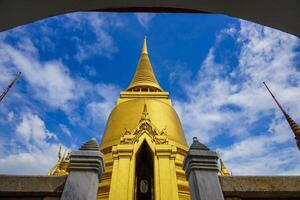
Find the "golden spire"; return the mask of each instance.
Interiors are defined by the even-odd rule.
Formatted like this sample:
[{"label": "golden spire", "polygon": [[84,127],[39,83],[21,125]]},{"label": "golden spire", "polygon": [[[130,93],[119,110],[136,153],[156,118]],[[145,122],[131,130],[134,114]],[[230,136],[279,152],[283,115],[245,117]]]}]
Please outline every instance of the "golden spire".
[{"label": "golden spire", "polygon": [[220,172],[222,176],[230,176],[231,174],[229,170],[225,165],[222,159],[220,158],[221,167]]},{"label": "golden spire", "polygon": [[271,91],[268,87],[264,81],[263,83],[267,89],[278,106],[280,110],[281,110],[285,117],[290,127],[293,132],[294,133],[298,148],[300,151],[300,128],[297,124],[289,115],[283,108],[277,100]]},{"label": "golden spire", "polygon": [[146,37],[145,36],[144,41],[141,56],[134,76],[130,84],[126,90],[129,91],[163,91],[158,82],[154,74],[151,64],[148,54]]},{"label": "golden spire", "polygon": [[144,39],[142,51],[142,54],[148,54],[147,45],[147,40],[145,35]]},{"label": "golden spire", "polygon": [[48,176],[63,176],[68,175],[68,169],[69,159],[67,154],[67,150],[65,150],[63,155],[62,157],[61,150],[62,150],[61,145],[59,145],[58,154],[58,159],[57,163],[54,167],[50,168],[48,172]]},{"label": "golden spire", "polygon": [[220,155],[220,153],[217,153],[220,161],[220,172],[221,176],[230,176],[231,175],[230,171],[225,165]]}]

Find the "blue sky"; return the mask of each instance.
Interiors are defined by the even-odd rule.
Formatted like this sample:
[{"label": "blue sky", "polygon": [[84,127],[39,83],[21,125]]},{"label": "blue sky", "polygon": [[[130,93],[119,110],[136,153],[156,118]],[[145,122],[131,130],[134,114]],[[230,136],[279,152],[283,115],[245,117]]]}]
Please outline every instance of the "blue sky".
[{"label": "blue sky", "polygon": [[277,30],[241,20],[221,15],[189,14],[149,14],[73,13],[43,20],[0,33],[0,87],[2,91],[12,79],[17,71],[22,71],[22,76],[0,105],[0,173],[35,174],[46,174],[47,170],[56,163],[58,146],[61,143],[65,149],[75,149],[94,136],[100,142],[107,117],[114,106],[119,92],[128,85],[133,75],[140,55],[143,38],[147,35],[150,58],[158,80],[163,88],[169,92],[175,108],[179,115],[188,141],[194,136],[211,148],[220,152],[225,162],[235,175],[272,175],[287,174],[294,175],[300,173],[300,154],[296,147],[293,135],[283,117],[262,85],[262,81],[266,81],[277,97],[295,120],[300,123],[300,39]]}]

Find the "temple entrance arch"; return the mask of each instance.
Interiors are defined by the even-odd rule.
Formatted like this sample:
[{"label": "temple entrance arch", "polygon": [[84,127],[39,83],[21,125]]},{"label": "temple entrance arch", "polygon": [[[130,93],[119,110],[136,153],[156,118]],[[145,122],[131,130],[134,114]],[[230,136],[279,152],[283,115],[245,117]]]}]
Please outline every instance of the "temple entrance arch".
[{"label": "temple entrance arch", "polygon": [[152,152],[149,146],[146,141],[143,141],[143,142],[139,149],[137,153],[136,159],[135,172],[135,200],[153,200],[154,198],[154,157]]}]

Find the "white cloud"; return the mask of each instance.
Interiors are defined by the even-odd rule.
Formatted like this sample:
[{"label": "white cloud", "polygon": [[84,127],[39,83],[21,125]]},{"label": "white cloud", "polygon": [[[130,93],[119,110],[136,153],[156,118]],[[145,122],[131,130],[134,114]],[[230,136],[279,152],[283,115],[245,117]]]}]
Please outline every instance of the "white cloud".
[{"label": "white cloud", "polygon": [[89,113],[89,118],[93,121],[100,121],[105,122],[107,119],[110,113],[115,105],[115,101],[117,98],[120,91],[120,88],[114,85],[104,84],[99,84],[97,85],[96,86],[96,90],[99,96],[102,97],[102,100],[95,101],[88,104],[87,107],[87,111],[85,112]]},{"label": "white cloud", "polygon": [[0,173],[3,174],[18,174],[22,175],[26,174],[37,175],[47,175],[47,171],[52,167],[54,166],[57,161],[57,159],[58,145],[51,145],[49,146],[45,146],[44,149],[28,152],[20,152],[15,154],[11,154],[5,157],[1,158],[0,159]]},{"label": "white cloud", "polygon": [[95,68],[91,66],[87,65],[86,66],[85,64],[84,69],[89,76],[96,76],[97,72]]},{"label": "white cloud", "polygon": [[[22,88],[22,91],[18,91],[15,95],[19,95],[18,98],[11,98],[11,102],[17,99],[22,100],[22,106],[32,105],[32,100],[39,100],[54,109],[61,109],[68,115],[69,119],[81,118],[76,115],[75,111],[81,102],[85,101],[85,106],[92,102],[98,104],[98,99],[104,98],[94,90],[94,85],[88,81],[78,76],[72,77],[69,67],[64,64],[62,59],[42,60],[39,51],[36,47],[44,49],[45,41],[49,48],[56,45],[50,40],[53,36],[54,32],[47,22],[41,23],[41,31],[45,34],[40,38],[35,38],[29,33],[31,30],[23,27],[12,30],[10,34],[2,33],[0,39],[0,89],[5,87],[12,79],[17,71],[22,71],[22,79],[26,81],[23,86],[15,85],[15,90]],[[123,20],[116,15],[106,15],[98,13],[74,13],[50,19],[59,22],[64,29],[69,29],[70,32],[75,31],[80,31],[84,33],[80,35],[91,34],[92,36],[87,40],[75,37],[69,38],[75,40],[77,51],[76,58],[82,60],[95,55],[99,55],[111,57],[118,49],[110,33],[110,32],[123,26]],[[95,76],[94,66],[89,66],[88,73]],[[7,37],[15,37],[15,43],[8,42]],[[29,110],[23,106],[20,110]],[[21,93],[26,89],[26,94]],[[74,122],[77,120],[70,120]]]},{"label": "white cloud", "polygon": [[151,13],[135,13],[135,15],[137,19],[141,26],[142,26],[147,29],[147,27],[148,29],[153,19],[156,15],[157,14]]},{"label": "white cloud", "polygon": [[10,122],[13,120],[15,114],[13,113],[15,112],[9,112],[7,116],[7,121]]},{"label": "white cloud", "polygon": [[[197,136],[203,143],[210,143],[217,139],[221,144],[220,150],[225,160],[236,174],[294,174],[300,172],[300,157],[296,152],[296,147],[292,132],[287,125],[284,119],[262,84],[263,80],[267,82],[278,98],[286,108],[294,108],[288,111],[298,122],[300,118],[300,108],[297,101],[300,97],[300,73],[296,67],[295,58],[300,54],[294,50],[299,46],[299,38],[262,26],[247,22],[241,21],[240,28],[235,30],[231,27],[227,30],[223,30],[217,37],[215,45],[210,49],[206,58],[200,68],[196,80],[192,82],[188,81],[183,86],[187,95],[187,101],[175,101],[175,106],[183,122],[184,128],[190,141],[193,136]],[[241,46],[238,57],[239,63],[236,67],[230,66],[225,62],[217,62],[215,57],[219,47],[219,43],[223,40],[230,37],[236,40],[236,44]],[[234,138],[231,145],[222,146],[222,137],[229,137]],[[263,129],[255,129],[254,126],[262,126],[262,122],[269,129],[264,132],[256,132]]]},{"label": "white cloud", "polygon": [[[7,60],[5,56],[2,60],[3,66],[0,64],[0,86],[1,92],[4,90],[13,79],[15,75],[17,72],[17,71],[11,68],[5,67],[6,63],[7,65]],[[1,51],[0,49],[0,56],[2,56]]]},{"label": "white cloud", "polygon": [[78,61],[82,61],[92,56],[96,55],[100,55],[105,56],[110,58],[112,55],[118,51],[118,47],[116,46],[115,42],[110,34],[110,31],[123,27],[124,23],[122,19],[114,14],[106,15],[99,13],[74,13],[65,15],[64,21],[66,28],[71,28],[79,31],[86,32],[87,28],[94,35],[94,39],[90,41],[86,41],[86,39],[82,39],[77,37],[72,37],[72,41],[76,42],[77,52],[75,57]]},{"label": "white cloud", "polygon": [[17,144],[12,143],[10,146],[11,149],[10,154],[4,156],[0,158],[0,173],[17,174],[42,174],[46,175],[47,171],[56,163],[57,157],[58,144],[54,142],[47,141],[52,138],[56,138],[55,134],[48,130],[45,125],[44,121],[38,116],[34,114],[30,113],[23,113],[21,122],[17,125],[15,138]]},{"label": "white cloud", "polygon": [[[233,175],[298,175],[300,170],[299,162],[300,162],[299,155],[298,157],[299,151],[295,148],[290,147],[286,148],[282,148],[280,153],[273,153],[270,148],[268,152],[264,151],[263,155],[250,155],[245,159],[239,158],[241,159],[236,159],[232,161],[228,159],[227,165],[232,171]],[[252,148],[253,151],[257,148]],[[272,150],[277,150],[273,148]]]},{"label": "white cloud", "polygon": [[43,148],[43,146],[47,143],[47,139],[57,139],[56,135],[53,133],[47,130],[43,121],[36,115],[34,115],[30,113],[25,113],[27,114],[23,114],[21,123],[16,127],[16,129],[17,137],[21,139],[26,146],[27,148],[31,149],[31,147],[36,147]]},{"label": "white cloud", "polygon": [[68,127],[67,126],[63,124],[59,124],[59,126],[63,132],[64,133],[68,136],[71,137],[72,136],[70,131]]},{"label": "white cloud", "polygon": [[[73,80],[70,76],[67,68],[64,64],[59,61],[54,60],[47,62],[41,62],[38,58],[37,51],[30,41],[24,45],[20,44],[16,45],[24,47],[20,49],[2,41],[1,45],[0,55],[6,58],[0,61],[0,68],[6,69],[6,71],[17,71],[12,69],[17,69],[22,72],[22,75],[30,85],[36,96],[46,102],[50,105],[56,107],[64,108],[69,101],[78,97],[75,93],[75,84]],[[3,77],[10,76],[8,75],[3,75]],[[23,46],[27,46],[26,48]],[[30,51],[26,50],[30,49]]]},{"label": "white cloud", "polygon": [[[0,147],[0,173],[35,174],[45,174],[50,167],[55,164],[56,160],[59,138],[51,131],[46,128],[49,121],[44,121],[37,115],[32,113],[47,113],[48,109],[55,112],[59,110],[64,112],[67,116],[71,123],[76,124],[79,128],[83,123],[84,129],[95,130],[91,127],[99,128],[99,124],[104,124],[104,121],[114,105],[114,101],[120,89],[116,86],[111,84],[94,84],[83,78],[73,74],[69,67],[65,65],[62,58],[54,59],[45,59],[40,51],[44,48],[48,48],[55,49],[55,43],[50,39],[53,35],[53,30],[47,26],[47,23],[43,23],[41,31],[49,32],[40,38],[34,38],[36,34],[31,34],[32,29],[24,27],[15,29],[7,33],[0,33],[0,89],[6,87],[9,82],[14,78],[16,72],[22,71],[22,75],[20,81],[12,89],[16,92],[11,92],[7,99],[6,106],[0,105],[0,121],[6,124],[2,132],[10,131],[9,136],[5,137],[5,147]],[[75,31],[85,31],[93,34],[94,38],[90,41],[85,41],[80,38],[76,38],[78,50],[77,53],[81,60],[97,54],[98,55],[110,57],[118,49],[109,32],[124,25],[121,19],[113,15],[109,16],[105,16],[97,13],[91,14],[76,14],[63,17],[62,26],[73,26]],[[66,125],[60,123],[60,119],[56,119],[59,127],[67,136],[72,134]],[[90,75],[96,74],[92,70],[92,65],[89,70]],[[79,56],[81,51],[87,54]],[[12,37],[14,42],[10,42]],[[96,132],[92,135],[100,133]],[[45,40],[47,43],[45,47]],[[20,123],[17,122],[21,119]]]},{"label": "white cloud", "polygon": [[[25,79],[27,84],[29,85],[28,90],[31,96],[25,95],[21,98],[24,102],[28,97],[32,101],[32,97],[41,101],[52,108],[59,109],[65,112],[73,124],[84,120],[77,114],[79,103],[81,102],[85,102],[86,110],[85,116],[91,119],[100,115],[100,119],[91,121],[90,122],[104,123],[100,120],[105,120],[108,112],[109,112],[113,105],[113,100],[110,96],[116,97],[118,95],[115,93],[117,86],[109,84],[101,84],[95,85],[85,79],[78,77],[72,77],[68,67],[58,60],[42,61],[40,60],[38,51],[27,35],[22,35],[22,40],[13,45],[6,42],[4,40],[0,41],[0,54],[4,59],[0,60],[0,72],[4,72],[0,75],[5,81],[2,82],[4,87],[13,77],[15,71],[22,71],[22,78]],[[27,88],[27,85],[14,85],[17,87]],[[93,110],[98,108],[102,110]],[[21,110],[26,109],[22,107]],[[24,43],[23,41],[28,41]]]}]

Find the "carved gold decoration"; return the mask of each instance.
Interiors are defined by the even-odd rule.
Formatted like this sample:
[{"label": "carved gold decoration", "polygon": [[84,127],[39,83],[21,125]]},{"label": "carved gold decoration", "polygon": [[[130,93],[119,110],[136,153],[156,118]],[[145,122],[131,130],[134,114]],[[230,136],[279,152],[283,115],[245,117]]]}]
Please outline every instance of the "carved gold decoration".
[{"label": "carved gold decoration", "polygon": [[139,138],[144,134],[145,134],[149,135],[152,141],[156,144],[168,144],[168,139],[167,137],[166,126],[163,130],[159,131],[158,130],[151,122],[149,114],[147,110],[147,106],[148,105],[144,104],[144,110],[142,114],[140,122],[134,131],[132,132],[131,133],[129,129],[125,128],[125,131],[120,139],[120,144],[132,144],[138,142]]},{"label": "carved gold decoration", "polygon": [[220,172],[221,176],[231,176],[231,173],[229,169],[225,166],[225,164],[221,158],[220,153],[217,153],[220,161]]},{"label": "carved gold decoration", "polygon": [[61,145],[59,146],[58,155],[58,160],[57,164],[48,171],[48,176],[63,176],[68,175],[69,156],[69,154],[66,150],[63,155],[62,157],[61,152]]}]

